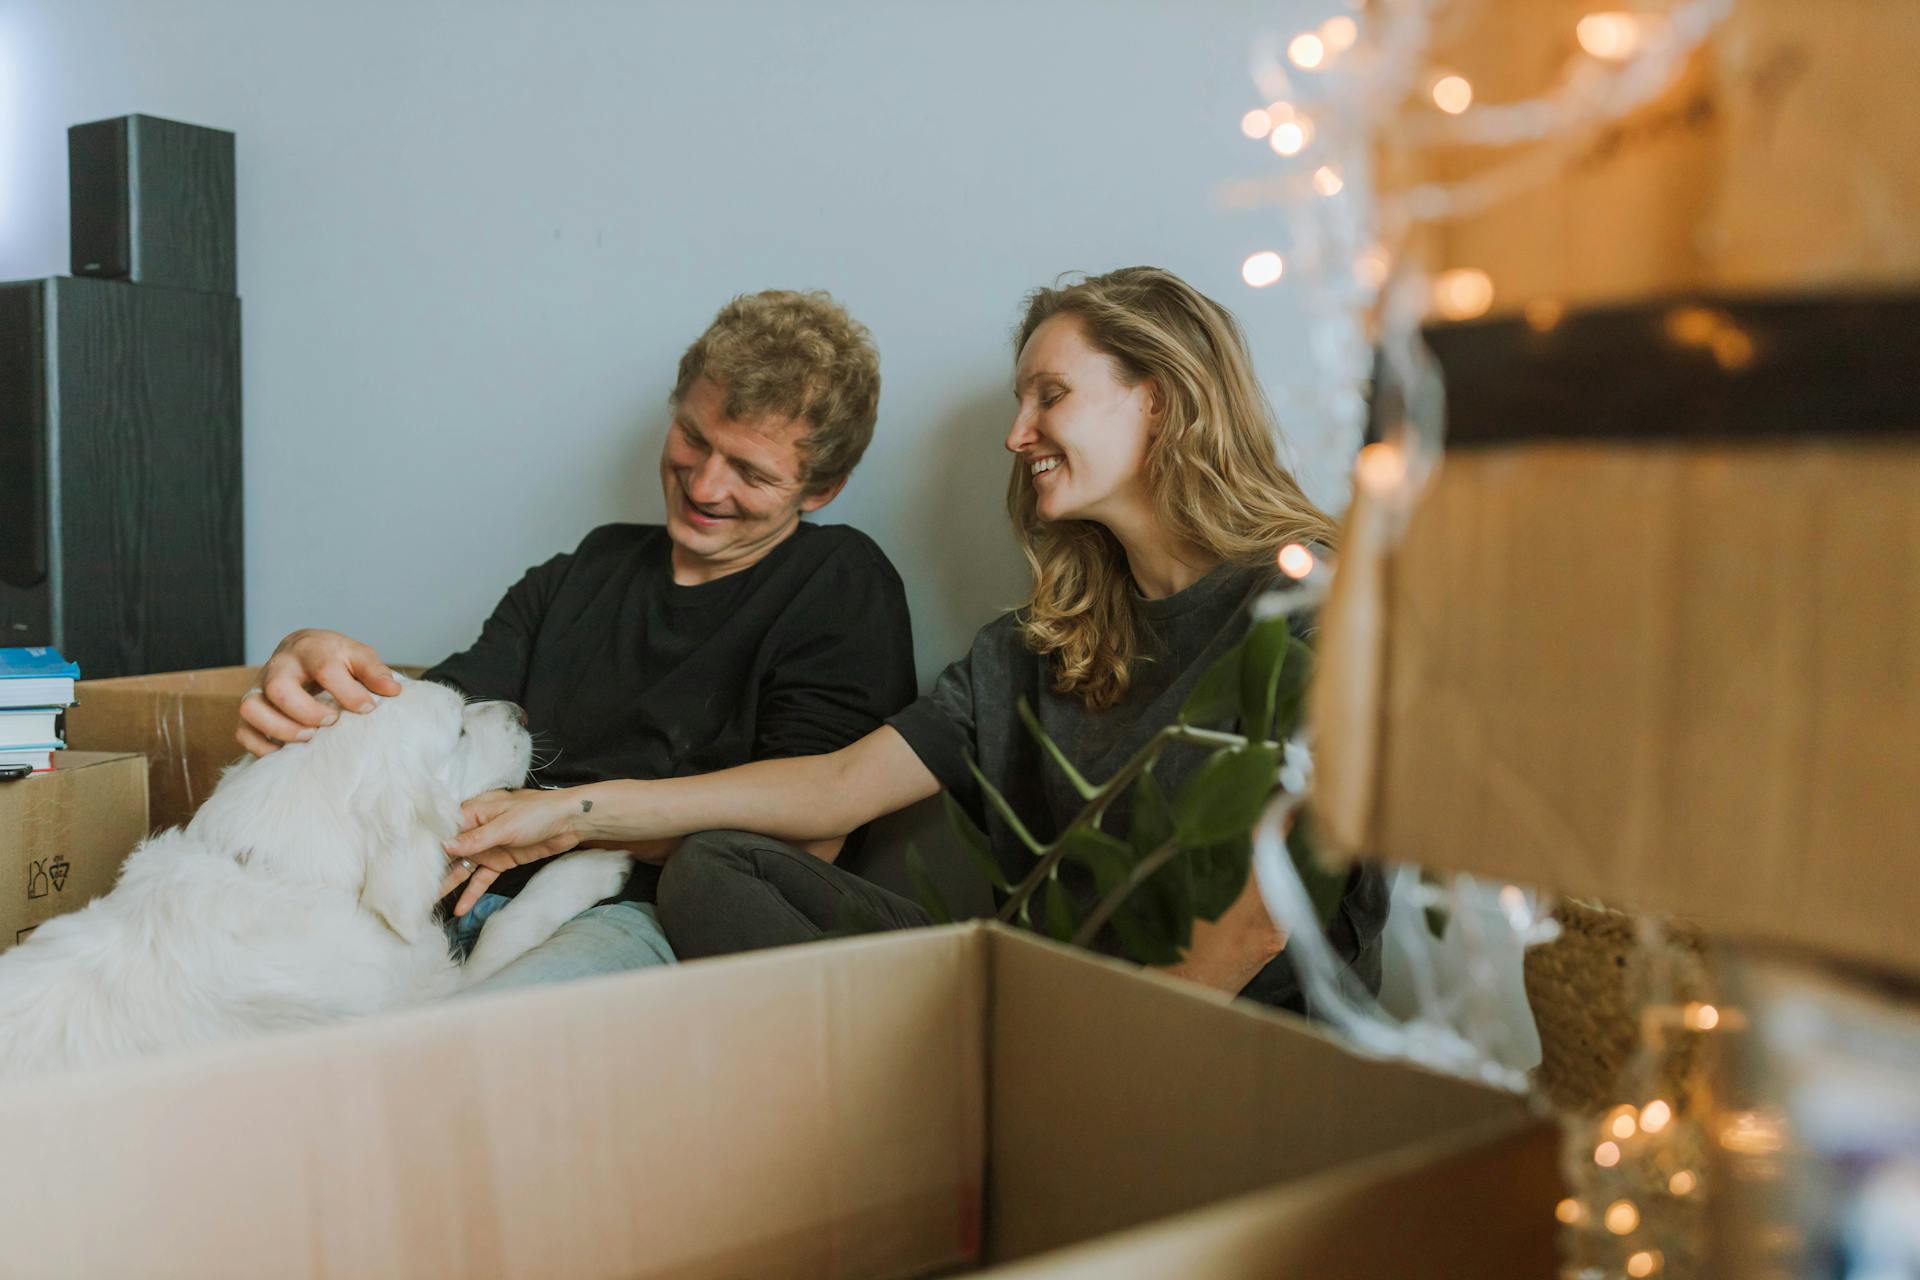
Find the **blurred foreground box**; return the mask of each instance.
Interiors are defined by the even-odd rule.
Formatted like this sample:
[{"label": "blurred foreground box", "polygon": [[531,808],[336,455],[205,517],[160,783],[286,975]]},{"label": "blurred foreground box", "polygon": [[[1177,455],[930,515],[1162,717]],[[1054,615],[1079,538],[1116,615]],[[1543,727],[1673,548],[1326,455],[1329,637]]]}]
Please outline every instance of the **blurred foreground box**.
[{"label": "blurred foreground box", "polygon": [[1715,933],[1798,944],[1870,965],[1920,973],[1920,867],[1920,450],[1920,305],[1911,293],[1767,299],[1691,298],[1569,315],[1545,331],[1511,319],[1435,330],[1433,344],[1448,378],[1449,449],[1397,542],[1390,499],[1359,493],[1324,626],[1315,707],[1319,812],[1340,844],[1398,860],[1535,885],[1624,907],[1689,917]]}]

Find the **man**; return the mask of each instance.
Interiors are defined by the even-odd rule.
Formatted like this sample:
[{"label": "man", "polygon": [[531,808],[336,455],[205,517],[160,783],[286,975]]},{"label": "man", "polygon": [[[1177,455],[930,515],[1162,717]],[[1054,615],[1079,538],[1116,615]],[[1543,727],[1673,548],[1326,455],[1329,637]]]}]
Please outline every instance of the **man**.
[{"label": "man", "polygon": [[[474,697],[521,703],[546,764],[535,776],[549,785],[701,774],[753,760],[833,751],[872,731],[916,696],[909,618],[901,580],[877,545],[855,529],[802,522],[837,496],[871,439],[879,392],[878,361],[868,332],[825,294],[770,291],[734,299],[681,358],[660,466],[665,526],[609,525],[590,532],[577,549],[529,570],[499,603],[474,645],[425,673]],[[313,695],[324,688],[349,712],[366,713],[401,687],[371,647],[336,632],[302,629],[283,639],[240,708],[239,743],[257,756],[307,738],[338,715]],[[592,908],[484,986],[512,986],[671,960],[651,905],[660,868],[676,843],[629,846],[640,860],[621,900]],[[484,918],[529,879],[537,865],[499,873],[467,864],[449,878],[466,882],[456,906],[458,939],[469,945]],[[841,840],[808,846],[832,860]]]}]

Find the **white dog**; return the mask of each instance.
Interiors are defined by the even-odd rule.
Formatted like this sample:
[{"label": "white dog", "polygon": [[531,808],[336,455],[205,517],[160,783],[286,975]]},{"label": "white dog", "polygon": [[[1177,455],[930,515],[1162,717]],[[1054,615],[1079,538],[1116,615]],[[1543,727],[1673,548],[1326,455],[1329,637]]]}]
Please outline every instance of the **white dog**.
[{"label": "white dog", "polygon": [[520,785],[530,762],[530,741],[510,703],[474,703],[442,685],[412,682],[367,715],[346,715],[305,743],[232,766],[187,826],[151,837],[130,854],[111,893],[71,914],[53,919],[0,959],[0,1077],[72,1068],[255,1033],[371,1013],[443,996],[496,971],[577,912],[619,891],[632,864],[619,852],[577,853],[555,861],[487,925],[464,972],[434,912],[448,862],[440,844],[458,829],[460,801],[486,790]]}]

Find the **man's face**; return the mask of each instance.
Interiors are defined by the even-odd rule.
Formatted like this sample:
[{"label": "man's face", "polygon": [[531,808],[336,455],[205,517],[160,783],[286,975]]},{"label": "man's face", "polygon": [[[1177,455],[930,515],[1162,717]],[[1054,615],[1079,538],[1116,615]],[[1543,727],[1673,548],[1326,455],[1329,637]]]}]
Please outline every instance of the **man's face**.
[{"label": "man's face", "polygon": [[705,377],[695,380],[676,407],[660,461],[668,533],[674,547],[675,580],[685,586],[707,581],[750,567],[793,532],[801,516],[824,505],[838,492],[838,485],[823,494],[805,495],[801,481],[804,423],[768,415],[745,423],[726,416],[724,388]]}]

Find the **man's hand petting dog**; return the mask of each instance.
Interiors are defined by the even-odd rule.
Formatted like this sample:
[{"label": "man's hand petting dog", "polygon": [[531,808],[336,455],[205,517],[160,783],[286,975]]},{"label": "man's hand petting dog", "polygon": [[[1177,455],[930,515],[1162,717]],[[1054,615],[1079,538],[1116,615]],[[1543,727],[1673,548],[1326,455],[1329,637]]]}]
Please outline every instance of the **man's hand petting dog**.
[{"label": "man's hand petting dog", "polygon": [[442,888],[443,897],[464,881],[466,886],[454,908],[455,916],[466,916],[503,872],[566,852],[580,845],[584,835],[575,822],[584,812],[578,799],[568,790],[521,789],[488,791],[470,799],[461,806],[462,832],[443,844],[451,863]]},{"label": "man's hand petting dog", "polygon": [[[396,697],[402,688],[397,677],[371,647],[334,631],[304,629],[286,636],[260,671],[257,685],[242,696],[235,738],[254,757],[264,757],[290,742],[310,740],[317,729],[335,723],[340,706],[359,713],[372,712],[380,697]],[[339,707],[326,705],[316,695],[323,691],[332,695]]]}]

